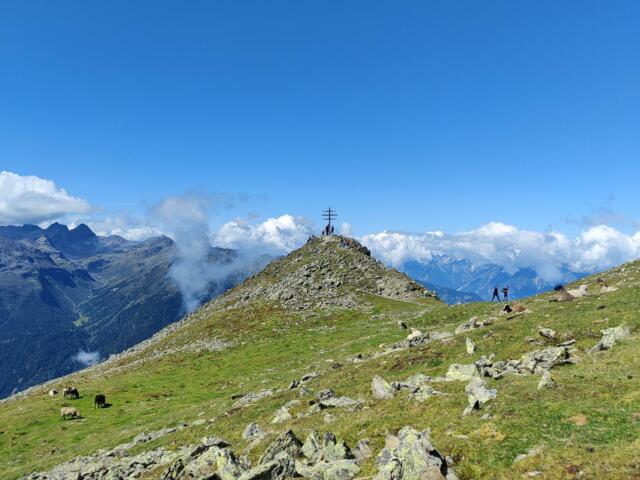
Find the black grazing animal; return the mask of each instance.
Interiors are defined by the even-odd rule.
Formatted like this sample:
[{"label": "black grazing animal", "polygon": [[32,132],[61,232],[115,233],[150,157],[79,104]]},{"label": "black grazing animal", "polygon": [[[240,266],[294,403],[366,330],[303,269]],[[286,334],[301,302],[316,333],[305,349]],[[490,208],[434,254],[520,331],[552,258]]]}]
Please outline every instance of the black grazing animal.
[{"label": "black grazing animal", "polygon": [[65,387],[63,391],[63,395],[66,400],[68,398],[73,399],[78,399],[79,397],[79,393],[76,387]]},{"label": "black grazing animal", "polygon": [[106,405],[106,399],[104,394],[98,394],[95,396],[94,403],[94,408],[104,408]]}]

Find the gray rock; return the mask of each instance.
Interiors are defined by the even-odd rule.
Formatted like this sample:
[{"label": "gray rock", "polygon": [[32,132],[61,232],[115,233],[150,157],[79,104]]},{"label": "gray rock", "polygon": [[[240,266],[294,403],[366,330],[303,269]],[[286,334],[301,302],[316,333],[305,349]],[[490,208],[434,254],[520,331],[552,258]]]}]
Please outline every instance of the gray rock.
[{"label": "gray rock", "polygon": [[373,377],[371,386],[373,397],[378,400],[383,400],[392,399],[394,396],[394,388],[390,384],[377,375]]},{"label": "gray rock", "polygon": [[601,331],[602,337],[598,343],[593,347],[589,350],[592,352],[607,350],[612,349],[616,342],[625,338],[630,335],[630,328],[627,326],[618,326],[616,327],[608,328]]},{"label": "gray rock", "polygon": [[242,434],[242,438],[246,440],[251,440],[251,441],[263,438],[267,434],[259,426],[258,424],[254,423],[249,423]]},{"label": "gray rock", "polygon": [[466,344],[466,350],[468,354],[473,354],[476,350],[476,346],[474,342],[469,338],[467,337],[465,342]]},{"label": "gray rock", "polygon": [[298,457],[302,454],[302,443],[291,430],[287,430],[277,437],[268,447],[260,458],[258,463],[263,464],[275,460],[278,455],[284,452],[285,454],[294,459]]},{"label": "gray rock", "polygon": [[556,332],[552,329],[539,326],[538,328],[538,332],[540,336],[541,336],[547,340],[551,341],[555,341],[556,339]]},{"label": "gray rock", "polygon": [[[236,480],[282,480],[298,476],[297,475],[294,459],[289,456],[285,452],[281,452],[272,460],[262,463],[240,475]],[[215,480],[215,478],[210,479]]]},{"label": "gray rock", "polygon": [[538,389],[553,388],[555,385],[555,383],[551,376],[551,374],[549,370],[544,370],[542,374],[539,382],[537,386]]},{"label": "gray rock", "polygon": [[467,395],[469,407],[464,413],[468,413],[473,409],[480,409],[489,401],[496,398],[497,390],[487,388],[486,381],[478,377],[472,377],[469,383],[465,388],[465,392]]},{"label": "gray rock", "polygon": [[336,396],[333,390],[327,388],[322,390],[318,391],[315,396],[318,400],[322,401],[323,400],[327,400],[333,398],[337,397]]},{"label": "gray rock", "polygon": [[388,435],[383,449],[377,456],[376,463],[378,471],[372,479],[376,480],[442,480],[455,478],[445,459],[430,442],[428,431],[420,432],[410,427],[403,427],[397,436]]},{"label": "gray rock", "polygon": [[466,381],[470,380],[473,376],[478,376],[477,368],[475,364],[454,364],[450,365],[446,374],[446,379],[450,381]]},{"label": "gray rock", "polygon": [[258,392],[246,394],[241,397],[233,404],[233,408],[240,408],[245,407],[253,403],[273,395],[273,391],[269,389],[266,389]]}]

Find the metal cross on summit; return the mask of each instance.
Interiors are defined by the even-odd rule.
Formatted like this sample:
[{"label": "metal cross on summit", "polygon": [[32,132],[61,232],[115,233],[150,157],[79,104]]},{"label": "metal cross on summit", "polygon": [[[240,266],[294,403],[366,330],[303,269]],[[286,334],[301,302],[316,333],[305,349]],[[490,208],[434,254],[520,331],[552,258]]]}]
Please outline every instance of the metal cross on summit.
[{"label": "metal cross on summit", "polygon": [[337,216],[337,212],[330,207],[322,212],[322,217],[327,221],[327,225],[325,227],[323,231],[323,235],[332,235],[334,232],[334,227],[332,224],[332,220],[335,220]]}]

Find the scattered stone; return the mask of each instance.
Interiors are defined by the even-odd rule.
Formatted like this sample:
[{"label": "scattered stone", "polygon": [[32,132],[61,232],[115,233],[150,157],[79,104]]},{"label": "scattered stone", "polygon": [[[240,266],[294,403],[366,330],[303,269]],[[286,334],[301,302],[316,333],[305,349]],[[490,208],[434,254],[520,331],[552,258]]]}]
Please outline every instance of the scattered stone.
[{"label": "scattered stone", "polygon": [[472,317],[467,321],[457,327],[454,334],[460,334],[474,329],[481,328],[488,326],[492,324],[495,317],[491,317],[481,321],[476,317]]},{"label": "scattered stone", "polygon": [[465,388],[465,391],[467,395],[469,405],[463,414],[467,414],[474,409],[478,410],[489,401],[496,398],[497,393],[497,389],[488,389],[485,381],[478,377],[472,377],[469,383]]},{"label": "scattered stone", "polygon": [[556,332],[552,329],[539,326],[538,328],[538,332],[540,336],[541,336],[547,340],[551,341],[555,341],[556,339]]},{"label": "scattered stone", "polygon": [[275,460],[278,455],[284,453],[292,458],[296,458],[302,454],[302,443],[291,430],[287,430],[277,437],[268,447],[258,461],[259,464],[264,464]]},{"label": "scattered stone", "polygon": [[567,347],[550,347],[544,349],[526,353],[520,358],[518,368],[518,373],[529,373],[531,374],[544,372],[544,370],[548,370],[556,366],[565,364],[572,363],[570,351]]},{"label": "scattered stone", "polygon": [[551,376],[551,374],[549,370],[544,370],[542,374],[541,378],[537,386],[538,389],[553,388],[555,385],[555,383]]},{"label": "scattered stone", "polygon": [[420,432],[411,427],[402,427],[397,436],[388,435],[383,450],[377,455],[376,464],[378,471],[372,480],[412,480],[416,479],[431,480],[453,480],[457,478],[448,465],[446,460],[430,442],[429,431]]},{"label": "scattered stone", "polygon": [[392,399],[394,396],[394,390],[392,386],[378,375],[373,377],[371,386],[373,397],[378,400],[383,400]]},{"label": "scattered stone", "polygon": [[353,452],[356,459],[359,460],[365,459],[370,457],[374,454],[371,448],[369,439],[362,439],[357,443]]},{"label": "scattered stone", "polygon": [[404,330],[406,330],[408,327],[406,323],[400,320],[399,320],[397,324],[398,324],[398,327]]},{"label": "scattered stone", "polygon": [[478,372],[477,368],[475,364],[453,364],[450,365],[446,374],[446,379],[449,381],[466,381],[470,380],[473,376],[478,376]]},{"label": "scattered stone", "polygon": [[617,341],[624,339],[630,335],[630,328],[627,326],[618,326],[616,327],[608,328],[601,331],[602,335],[603,335],[599,342],[589,351],[593,352],[607,350],[611,349]]},{"label": "scattered stone", "polygon": [[302,383],[307,382],[311,380],[320,376],[320,373],[316,371],[312,371],[312,372],[306,374],[302,377],[301,381]]},{"label": "scattered stone", "polygon": [[255,393],[251,393],[245,394],[240,397],[236,401],[233,405],[233,408],[240,408],[245,407],[253,403],[273,395],[273,390],[267,389]]},{"label": "scattered stone", "polygon": [[468,337],[466,339],[466,350],[468,354],[473,354],[476,350],[476,346],[474,342]]},{"label": "scattered stone", "polygon": [[257,423],[249,423],[243,432],[242,437],[243,439],[252,441],[264,438],[268,434],[261,429]]},{"label": "scattered stone", "polygon": [[336,396],[333,390],[327,388],[319,391],[315,394],[316,399],[321,400],[327,400],[333,398],[337,397]]},{"label": "scattered stone", "polygon": [[527,453],[525,453],[517,455],[513,462],[514,464],[522,461],[526,459],[531,457],[536,456],[542,453],[542,448],[538,447],[533,447],[535,448],[531,448]]},{"label": "scattered stone", "polygon": [[295,380],[291,382],[288,388],[288,390],[291,390],[297,388],[300,384],[301,383],[297,380]]},{"label": "scattered stone", "polygon": [[290,408],[300,404],[300,400],[291,400],[286,404],[279,409],[277,411],[275,416],[272,420],[271,424],[283,423],[293,418],[293,415],[289,411]]}]

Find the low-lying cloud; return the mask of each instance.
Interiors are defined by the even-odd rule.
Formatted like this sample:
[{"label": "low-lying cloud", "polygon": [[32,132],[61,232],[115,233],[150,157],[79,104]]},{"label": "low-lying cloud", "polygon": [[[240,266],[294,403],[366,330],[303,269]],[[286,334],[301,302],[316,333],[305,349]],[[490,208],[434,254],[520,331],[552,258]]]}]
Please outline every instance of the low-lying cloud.
[{"label": "low-lying cloud", "polygon": [[70,195],[63,189],[58,187],[53,181],[34,176],[23,176],[3,170],[0,174],[0,224],[7,225],[37,224],[57,219],[69,214],[79,214],[89,212],[91,207],[87,201]]},{"label": "low-lying cloud", "polygon": [[73,358],[73,360],[78,362],[85,366],[89,366],[97,363],[100,359],[100,355],[99,351],[88,352],[82,349],[80,349],[77,354]]}]

